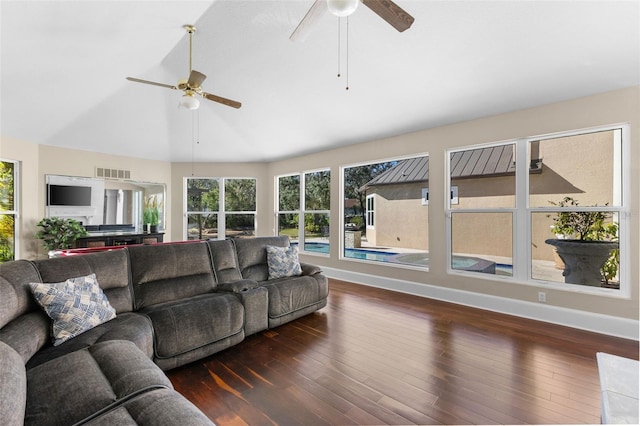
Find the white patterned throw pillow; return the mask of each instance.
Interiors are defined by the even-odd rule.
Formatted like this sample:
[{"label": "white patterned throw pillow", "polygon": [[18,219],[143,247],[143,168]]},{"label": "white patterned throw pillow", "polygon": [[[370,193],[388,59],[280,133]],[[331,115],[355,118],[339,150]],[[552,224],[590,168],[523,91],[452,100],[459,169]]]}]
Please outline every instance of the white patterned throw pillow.
[{"label": "white patterned throw pillow", "polygon": [[54,338],[54,347],[84,332],[116,317],[115,309],[111,305],[98,284],[95,273],[87,276],[68,279],[64,282],[56,283],[29,283],[31,290],[36,300],[53,321],[52,333]]},{"label": "white patterned throw pillow", "polygon": [[301,275],[302,271],[298,254],[298,245],[286,247],[270,246],[266,246],[267,256],[267,260],[269,271],[269,279],[287,277]]}]

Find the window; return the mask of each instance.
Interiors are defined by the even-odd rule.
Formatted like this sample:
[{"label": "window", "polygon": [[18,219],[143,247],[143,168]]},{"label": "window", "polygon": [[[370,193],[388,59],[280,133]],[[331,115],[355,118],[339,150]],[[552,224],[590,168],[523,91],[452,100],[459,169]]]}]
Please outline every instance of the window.
[{"label": "window", "polygon": [[226,178],[186,178],[186,225],[187,239],[217,239],[246,237],[255,235],[256,204],[256,179]]},{"label": "window", "polygon": [[288,235],[293,243],[301,243],[302,250],[314,253],[329,254],[330,185],[330,170],[320,170],[291,175],[277,177],[277,211],[278,235]]},{"label": "window", "polygon": [[375,227],[375,195],[367,195],[366,202],[366,224],[367,228],[374,229]]},{"label": "window", "polygon": [[[528,198],[532,245],[529,263],[531,279],[568,284],[619,289],[621,282],[621,271],[627,256],[621,257],[619,235],[624,235],[627,222],[620,219],[626,210],[623,194],[622,151],[623,128],[615,128],[598,131],[545,138],[529,142],[529,152],[538,154],[542,173],[530,177],[528,193]],[[575,244],[563,240],[590,240],[588,244]],[[590,253],[598,246],[604,250],[600,257]],[[580,250],[579,259],[567,251],[568,246],[570,252]],[[582,246],[590,249],[583,253]],[[597,239],[609,242],[596,243]]]},{"label": "window", "polygon": [[277,211],[278,235],[287,235],[292,242],[298,242],[299,238],[300,193],[300,175],[293,175],[289,176],[282,176],[278,178],[278,202]]},{"label": "window", "polygon": [[[450,269],[474,273],[486,273],[511,277],[520,281],[551,282],[562,288],[598,292],[625,289],[626,242],[619,237],[625,235],[628,202],[623,193],[625,173],[624,157],[626,125],[589,131],[523,139],[507,143],[449,151],[449,187],[458,186],[458,204],[450,203],[447,214],[448,220]],[[604,251],[598,258],[574,256],[569,253],[588,246],[602,246]],[[589,244],[582,244],[581,239],[592,240]]]},{"label": "window", "polygon": [[7,261],[14,260],[16,252],[17,233],[16,220],[18,216],[16,195],[17,193],[17,173],[18,163],[10,160],[0,160],[0,263]]},{"label": "window", "polygon": [[428,268],[428,190],[428,155],[412,158],[396,159],[375,163],[351,166],[343,168],[344,221],[343,258],[384,263],[389,265]]},{"label": "window", "polygon": [[315,251],[314,246],[320,246],[328,250],[330,205],[330,170],[321,170],[323,171],[308,172],[304,174],[304,246],[305,250]]},{"label": "window", "polygon": [[513,260],[513,219],[515,203],[516,178],[515,143],[504,144],[466,149],[450,152],[449,157],[450,183],[449,215],[451,255],[449,261],[450,268],[456,270],[512,276]]},{"label": "window", "polygon": [[251,236],[255,236],[256,206],[256,183],[255,179],[224,179],[225,184],[224,197],[225,231],[225,236],[234,238]]}]

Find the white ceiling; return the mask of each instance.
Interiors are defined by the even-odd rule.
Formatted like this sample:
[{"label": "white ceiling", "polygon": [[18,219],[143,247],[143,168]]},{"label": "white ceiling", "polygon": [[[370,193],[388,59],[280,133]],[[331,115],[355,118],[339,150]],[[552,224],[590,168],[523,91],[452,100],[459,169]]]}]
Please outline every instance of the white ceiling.
[{"label": "white ceiling", "polygon": [[[362,4],[349,19],[349,91],[345,90],[346,48],[344,24],[341,59],[342,77],[338,79],[338,18],[326,13],[303,42],[289,42],[289,36],[314,0],[121,1],[1,1],[1,135],[32,142],[164,161],[270,161],[428,128],[640,84],[640,1],[575,1],[394,0],[416,19],[410,30],[399,33]],[[129,76],[170,84],[188,76],[188,37],[182,25],[195,24],[193,68],[207,75],[204,91],[243,102],[238,110],[203,99],[198,113],[176,108],[182,92],[126,81]]]}]

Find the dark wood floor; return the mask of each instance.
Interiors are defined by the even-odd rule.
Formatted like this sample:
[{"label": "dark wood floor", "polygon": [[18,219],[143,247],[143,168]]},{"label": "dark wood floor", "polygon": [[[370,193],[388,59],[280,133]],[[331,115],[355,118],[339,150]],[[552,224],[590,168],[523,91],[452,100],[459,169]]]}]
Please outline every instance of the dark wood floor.
[{"label": "dark wood floor", "polygon": [[600,422],[599,381],[594,353],[601,351],[638,359],[638,342],[630,341],[398,293],[331,280],[329,305],[318,312],[277,328],[247,338],[241,344],[203,360],[168,372],[175,387],[219,425],[429,424],[592,424]]}]

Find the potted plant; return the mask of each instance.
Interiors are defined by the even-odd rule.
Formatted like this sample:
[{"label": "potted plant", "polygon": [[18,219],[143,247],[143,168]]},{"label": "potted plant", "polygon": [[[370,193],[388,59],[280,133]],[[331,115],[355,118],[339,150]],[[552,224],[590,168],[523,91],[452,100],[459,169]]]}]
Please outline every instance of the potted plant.
[{"label": "potted plant", "polygon": [[159,219],[159,204],[157,200],[156,195],[152,195],[145,198],[144,204],[143,217],[143,221],[145,226],[145,230],[148,232],[154,233],[158,231]]},{"label": "potted plant", "polygon": [[[555,247],[559,256],[565,264],[563,274],[566,283],[600,286],[602,282],[608,283],[617,273],[619,262],[619,254],[617,238],[618,228],[616,223],[607,222],[611,217],[611,213],[600,211],[559,211],[553,219],[553,225],[551,229],[557,238],[545,240],[545,242]],[[571,197],[565,197],[561,202],[551,204],[561,207],[567,207],[578,206],[578,202]]]},{"label": "potted plant", "polygon": [[89,234],[79,221],[67,218],[51,217],[49,218],[44,218],[36,225],[42,228],[35,233],[36,238],[43,240],[43,245],[49,252],[62,249],[73,248],[77,239]]}]

